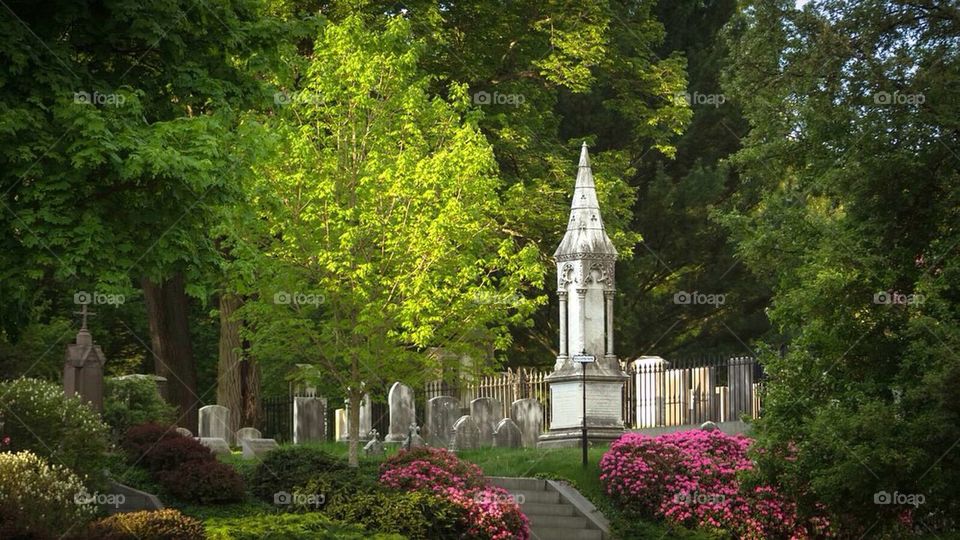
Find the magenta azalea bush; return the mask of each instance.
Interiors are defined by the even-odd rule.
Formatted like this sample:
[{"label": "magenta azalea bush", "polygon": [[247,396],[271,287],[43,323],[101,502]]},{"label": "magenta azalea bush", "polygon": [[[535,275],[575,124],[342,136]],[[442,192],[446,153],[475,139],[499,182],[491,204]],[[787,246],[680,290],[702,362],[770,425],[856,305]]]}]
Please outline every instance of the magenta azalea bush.
[{"label": "magenta azalea bush", "polygon": [[822,518],[806,521],[798,517],[796,504],[770,486],[747,487],[738,482],[738,473],[753,469],[753,464],[746,454],[752,440],[741,435],[731,436],[718,431],[691,430],[652,437],[636,433],[625,434],[613,443],[600,462],[601,480],[608,495],[623,509],[640,515],[665,519],[685,526],[724,530],[744,539],[790,538],[799,539],[829,536],[828,522]]},{"label": "magenta azalea bush", "polygon": [[477,540],[526,540],[530,537],[528,520],[509,492],[489,484],[478,466],[462,461],[454,454],[442,448],[423,447],[407,450],[402,450],[389,458],[381,465],[380,482],[387,487],[408,491],[426,491],[443,497],[464,509],[466,517],[462,527],[464,539]]}]

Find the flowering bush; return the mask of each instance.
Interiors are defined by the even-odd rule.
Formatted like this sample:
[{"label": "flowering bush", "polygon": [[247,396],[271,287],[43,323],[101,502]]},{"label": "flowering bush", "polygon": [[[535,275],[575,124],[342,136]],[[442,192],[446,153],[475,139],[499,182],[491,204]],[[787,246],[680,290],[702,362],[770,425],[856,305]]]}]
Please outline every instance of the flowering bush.
[{"label": "flowering bush", "polygon": [[4,412],[3,438],[10,442],[3,446],[3,450],[14,452],[28,450],[55,463],[65,465],[79,475],[83,481],[95,484],[103,481],[102,473],[108,448],[108,428],[100,419],[99,415],[87,404],[75,397],[66,398],[61,385],[37,379],[22,378],[0,383],[0,411]]},{"label": "flowering bush", "polygon": [[461,460],[454,454],[442,448],[422,447],[399,452],[386,460],[381,466],[381,482],[389,487],[405,490],[417,490],[425,488],[432,490],[443,487],[451,487],[463,490],[472,490],[481,488],[486,485],[482,470],[478,466]]},{"label": "flowering bush", "polygon": [[28,451],[14,453],[0,452],[0,538],[42,538],[59,536],[77,524],[81,525],[93,517],[96,512],[96,505],[85,503],[90,497],[78,476],[62,465],[50,465],[42,458]]},{"label": "flowering bush", "polygon": [[462,509],[461,528],[461,537],[466,539],[487,540],[529,539],[529,523],[510,494],[503,489],[489,485],[486,481],[480,468],[461,460],[449,451],[439,448],[422,447],[409,450],[402,450],[389,458],[381,465],[380,482],[386,486],[398,489],[429,492],[441,496]]},{"label": "flowering bush", "polygon": [[804,523],[798,518],[796,505],[770,486],[744,487],[738,480],[738,472],[752,470],[753,464],[746,454],[751,440],[742,436],[731,436],[718,431],[691,430],[652,437],[636,433],[625,434],[613,443],[600,462],[601,480],[609,496],[623,508],[636,514],[663,518],[683,525],[725,530],[745,539],[822,537],[828,535],[826,523],[822,518],[810,523]]},{"label": "flowering bush", "polygon": [[87,537],[91,539],[108,540],[130,540],[153,539],[176,540],[203,540],[205,536],[203,524],[199,520],[182,514],[178,511],[173,509],[162,509],[154,511],[142,511],[127,513],[118,513],[93,523],[88,527]]}]

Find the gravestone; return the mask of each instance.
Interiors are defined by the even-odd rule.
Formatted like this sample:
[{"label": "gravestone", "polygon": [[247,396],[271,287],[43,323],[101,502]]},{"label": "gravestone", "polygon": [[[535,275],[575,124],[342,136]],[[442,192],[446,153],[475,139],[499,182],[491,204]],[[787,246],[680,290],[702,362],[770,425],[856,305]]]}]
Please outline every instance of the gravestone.
[{"label": "gravestone", "polygon": [[87,328],[87,317],[93,313],[87,311],[87,305],[83,304],[80,313],[82,317],[81,327],[77,334],[75,343],[67,345],[63,373],[63,381],[64,395],[68,397],[77,396],[98,412],[103,412],[103,403],[104,385],[103,368],[106,360],[101,348],[93,342],[93,338]]},{"label": "gravestone", "polygon": [[508,418],[503,418],[497,425],[494,434],[494,446],[500,448],[520,448],[522,445],[522,434],[520,429],[512,419]]},{"label": "gravestone", "polygon": [[450,396],[439,396],[426,401],[426,423],[424,428],[425,438],[428,444],[432,446],[445,448],[449,446],[453,425],[460,416],[460,405],[459,400]]},{"label": "gravestone", "polygon": [[522,446],[528,448],[535,448],[537,445],[538,438],[543,431],[543,407],[537,399],[533,398],[527,398],[514,401],[511,406],[511,417],[514,421],[520,430],[522,435]]},{"label": "gravestone", "polygon": [[258,430],[254,428],[250,427],[245,427],[236,431],[235,436],[235,444],[238,446],[242,446],[242,441],[248,439],[262,439],[262,433]]},{"label": "gravestone", "polygon": [[479,444],[484,447],[493,446],[493,434],[497,425],[503,418],[502,407],[499,401],[494,398],[487,397],[483,397],[472,400],[470,404],[470,415],[476,422],[480,430],[480,437]]},{"label": "gravestone", "polygon": [[258,457],[278,448],[280,448],[275,439],[255,438],[245,438],[240,440],[242,448],[242,457],[245,459],[251,459],[255,457]]},{"label": "gravestone", "polygon": [[475,449],[480,447],[480,428],[472,417],[468,415],[463,415],[454,424],[453,428],[454,432],[454,440],[453,445],[455,451]]},{"label": "gravestone", "polygon": [[402,442],[407,436],[409,425],[416,422],[414,394],[413,390],[407,386],[399,382],[395,382],[390,389],[388,396],[390,419],[389,433],[384,442]]},{"label": "gravestone", "polygon": [[201,444],[210,449],[215,455],[231,454],[231,450],[229,444],[223,438],[215,437],[200,437],[198,439]]},{"label": "gravestone", "polygon": [[335,410],[335,436],[336,440],[341,442],[349,440],[348,439],[347,410],[342,408]]},{"label": "gravestone", "polygon": [[202,438],[219,438],[225,440],[228,444],[231,442],[233,433],[230,429],[230,415],[231,411],[226,407],[218,405],[208,405],[199,409],[199,413],[198,436]]},{"label": "gravestone", "polygon": [[317,397],[294,397],[293,418],[293,444],[301,444],[306,442],[321,441],[326,440],[326,399]]},{"label": "gravestone", "polygon": [[[372,427],[372,408],[370,394],[365,394],[361,402],[359,413],[359,427],[358,436],[360,441],[367,441]],[[338,440],[343,441],[349,440],[350,419],[349,418],[349,399],[346,399],[343,411],[343,423],[342,430],[338,436]]]},{"label": "gravestone", "polygon": [[176,432],[183,436],[188,437],[193,437],[193,434],[189,429],[181,427],[177,427],[176,426],[175,431]]},{"label": "gravestone", "polygon": [[372,456],[380,456],[384,454],[384,444],[379,438],[379,433],[374,429],[369,432],[370,439],[364,447],[363,450],[365,455]]},{"label": "gravestone", "polygon": [[403,441],[402,446],[407,449],[420,448],[426,446],[426,442],[424,440],[419,434],[420,428],[414,424],[410,424],[407,438]]}]

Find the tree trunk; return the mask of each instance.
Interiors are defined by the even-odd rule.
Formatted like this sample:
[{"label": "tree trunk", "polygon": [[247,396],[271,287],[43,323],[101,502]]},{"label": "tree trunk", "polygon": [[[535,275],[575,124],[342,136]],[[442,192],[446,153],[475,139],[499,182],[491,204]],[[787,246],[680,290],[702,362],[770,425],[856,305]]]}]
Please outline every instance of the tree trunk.
[{"label": "tree trunk", "polygon": [[182,274],[178,273],[158,285],[145,277],[141,279],[150,331],[155,374],[167,378],[167,400],[180,409],[177,424],[197,433],[198,412],[199,399],[196,390],[196,366],[194,362],[188,320],[188,299],[185,292],[185,280]]},{"label": "tree trunk", "polygon": [[349,401],[348,406],[348,423],[349,427],[348,432],[348,465],[355,468],[359,466],[359,426],[360,408],[363,401],[363,394],[362,390],[351,387],[348,392]]},{"label": "tree trunk", "polygon": [[217,403],[231,410],[231,430],[235,432],[242,427],[258,427],[259,415],[259,390],[260,380],[258,366],[244,354],[245,346],[240,337],[241,322],[234,318],[235,311],[243,305],[241,299],[233,293],[225,292],[219,295],[219,309],[220,325],[217,388]]}]

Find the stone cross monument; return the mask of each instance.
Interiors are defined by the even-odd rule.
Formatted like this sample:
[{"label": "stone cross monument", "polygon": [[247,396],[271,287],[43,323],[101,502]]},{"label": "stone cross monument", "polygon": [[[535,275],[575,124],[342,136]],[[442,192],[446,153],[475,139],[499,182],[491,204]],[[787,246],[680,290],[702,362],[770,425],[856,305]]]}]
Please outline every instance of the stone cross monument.
[{"label": "stone cross monument", "polygon": [[[584,375],[587,396],[586,419],[589,441],[610,441],[620,436],[624,429],[622,413],[622,389],[627,377],[621,369],[613,348],[613,304],[615,289],[615,263],[617,252],[605,231],[600,211],[586,143],[582,149],[566,233],[554,255],[557,267],[560,321],[559,354],[552,374],[546,378],[550,388],[551,424],[548,432],[539,437],[538,447],[579,446],[582,438]],[[584,364],[574,361],[584,356],[593,358],[593,362]]]},{"label": "stone cross monument", "polygon": [[103,407],[104,381],[103,368],[106,360],[101,348],[93,343],[92,336],[87,328],[87,317],[94,313],[87,311],[87,306],[85,303],[77,314],[82,316],[81,327],[76,337],[76,342],[67,346],[63,378],[64,392],[67,397],[78,395],[82,400],[89,403],[94,410],[102,413]]}]

